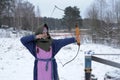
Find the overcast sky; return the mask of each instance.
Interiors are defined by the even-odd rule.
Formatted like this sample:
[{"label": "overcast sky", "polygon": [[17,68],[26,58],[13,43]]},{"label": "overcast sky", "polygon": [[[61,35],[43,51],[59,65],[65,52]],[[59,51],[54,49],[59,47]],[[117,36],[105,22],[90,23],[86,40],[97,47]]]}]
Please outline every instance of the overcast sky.
[{"label": "overcast sky", "polygon": [[39,6],[40,11],[40,15],[43,17],[47,16],[45,17],[47,17],[62,18],[64,14],[64,12],[56,8],[53,14],[52,13],[55,6],[55,5],[62,9],[64,9],[69,6],[73,6],[71,7],[76,6],[77,6],[77,9],[78,7],[81,13],[80,14],[82,17],[83,19],[85,16],[85,12],[86,10],[89,6],[94,0],[26,0],[28,1],[32,3],[33,3],[34,6]]}]

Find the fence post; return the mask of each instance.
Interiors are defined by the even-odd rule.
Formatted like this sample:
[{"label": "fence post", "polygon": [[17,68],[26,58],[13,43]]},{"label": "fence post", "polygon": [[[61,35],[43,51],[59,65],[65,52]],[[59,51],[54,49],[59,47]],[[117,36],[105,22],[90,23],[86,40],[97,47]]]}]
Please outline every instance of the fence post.
[{"label": "fence post", "polygon": [[91,65],[92,60],[91,55],[91,51],[87,51],[89,52],[85,52],[85,80],[91,80],[91,70],[92,72]]}]

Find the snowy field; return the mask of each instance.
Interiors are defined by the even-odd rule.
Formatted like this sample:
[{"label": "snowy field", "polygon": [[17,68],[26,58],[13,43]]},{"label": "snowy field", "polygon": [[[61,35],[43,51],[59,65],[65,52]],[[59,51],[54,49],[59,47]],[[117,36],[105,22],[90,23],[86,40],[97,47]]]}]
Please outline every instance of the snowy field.
[{"label": "snowy field", "polygon": [[[33,68],[34,58],[29,52],[21,43],[19,38],[11,37],[13,38],[0,38],[0,80],[33,80]],[[68,64],[64,67],[61,65],[63,64],[70,60],[77,54],[78,46],[74,43],[75,44],[71,44],[64,47],[59,51],[55,58],[56,58],[58,65],[58,69],[60,80],[84,80],[84,62],[85,52],[91,50],[95,52],[95,54],[101,54],[99,53],[106,54],[120,54],[120,49],[116,49],[108,46],[97,44],[89,44],[91,43],[83,44],[81,42],[81,45],[78,56],[77,57],[75,60]],[[106,72],[114,70],[116,70],[120,71],[120,69],[119,69],[109,66],[99,63],[92,61],[92,74],[94,74],[98,79],[99,80],[104,80],[104,76]],[[120,64],[120,56],[102,56],[102,55],[98,57],[100,57],[114,61],[119,62]]]}]

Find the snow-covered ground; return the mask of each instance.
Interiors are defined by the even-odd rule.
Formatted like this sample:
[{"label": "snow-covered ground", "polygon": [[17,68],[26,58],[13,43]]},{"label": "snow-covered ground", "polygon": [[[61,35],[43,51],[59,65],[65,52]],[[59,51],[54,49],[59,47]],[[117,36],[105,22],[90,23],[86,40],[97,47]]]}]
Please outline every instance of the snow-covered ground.
[{"label": "snow-covered ground", "polygon": [[[29,52],[21,43],[19,38],[11,37],[13,38],[0,38],[0,80],[33,80],[33,74],[34,58]],[[84,62],[85,52],[91,50],[95,52],[95,54],[101,54],[99,53],[106,54],[111,54],[109,53],[116,54],[120,54],[120,49],[116,49],[108,46],[97,44],[93,44],[89,43],[85,44],[86,43],[82,44],[82,42],[80,48],[79,53],[76,59],[70,63],[63,67],[62,64],[63,64],[70,60],[77,54],[78,46],[74,43],[69,45],[68,45],[64,47],[60,50],[56,56],[56,58],[58,65],[58,69],[60,80],[84,80]],[[117,70],[120,71],[120,69],[119,69],[106,65],[92,61],[92,72],[98,79],[99,80],[104,80],[104,76],[106,72],[113,70]],[[105,59],[107,59],[118,62],[120,63],[120,56],[104,56],[100,55],[99,57],[101,57]]]}]

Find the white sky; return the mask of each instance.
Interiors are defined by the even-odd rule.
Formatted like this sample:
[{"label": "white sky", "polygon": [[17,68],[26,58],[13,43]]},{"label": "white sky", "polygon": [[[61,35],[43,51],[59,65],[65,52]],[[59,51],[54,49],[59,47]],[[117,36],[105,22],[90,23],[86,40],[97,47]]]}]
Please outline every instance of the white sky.
[{"label": "white sky", "polygon": [[42,14],[39,14],[43,17],[47,16],[45,17],[47,17],[62,18],[64,14],[64,12],[60,10],[56,9],[55,10],[53,14],[52,13],[55,6],[56,4],[59,8],[64,9],[69,6],[73,6],[71,7],[76,6],[77,6],[77,9],[78,7],[80,11],[80,15],[81,15],[83,19],[85,16],[85,12],[86,10],[89,6],[94,0],[28,0],[29,2],[33,3],[34,6],[39,6],[40,12]]}]

